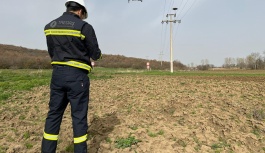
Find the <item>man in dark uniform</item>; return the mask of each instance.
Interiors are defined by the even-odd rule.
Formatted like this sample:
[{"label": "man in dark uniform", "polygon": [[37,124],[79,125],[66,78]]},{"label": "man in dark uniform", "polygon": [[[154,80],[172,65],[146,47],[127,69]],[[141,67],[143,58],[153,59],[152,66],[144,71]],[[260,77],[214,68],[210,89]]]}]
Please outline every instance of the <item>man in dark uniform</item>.
[{"label": "man in dark uniform", "polygon": [[90,59],[96,60],[101,59],[102,55],[98,45],[97,39],[93,27],[83,20],[87,18],[87,10],[85,6],[84,0],[68,0],[65,5],[67,9],[65,13],[45,26],[45,33],[47,40],[48,51],[52,60],[53,70],[50,87],[50,94],[49,111],[46,120],[41,149],[42,153],[56,153],[57,142],[63,115],[69,101],[71,106],[71,114],[73,127],[74,143],[74,153],[87,153],[87,142],[86,144],[88,126],[87,119],[89,96],[89,90],[90,82],[88,75],[92,68]]}]

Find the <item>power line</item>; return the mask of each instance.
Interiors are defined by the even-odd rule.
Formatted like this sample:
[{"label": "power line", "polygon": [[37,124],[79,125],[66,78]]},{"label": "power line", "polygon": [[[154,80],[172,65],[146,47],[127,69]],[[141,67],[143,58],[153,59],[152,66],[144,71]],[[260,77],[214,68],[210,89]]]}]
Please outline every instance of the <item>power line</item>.
[{"label": "power line", "polygon": [[[167,0],[165,0],[164,7],[163,16],[164,16],[165,13],[166,3]],[[163,18],[163,17],[162,17],[162,18]]]},{"label": "power line", "polygon": [[[180,5],[176,5],[180,7],[177,8],[181,8],[183,1],[184,0],[181,0]],[[179,12],[176,13],[179,14]],[[177,14],[177,16],[178,16],[178,15]]]},{"label": "power line", "polygon": [[[177,24],[177,26],[174,26],[174,31],[173,34],[174,32],[173,39],[174,40],[175,40],[179,27],[180,24]],[[176,28],[175,29],[175,27],[176,27]]]},{"label": "power line", "polygon": [[196,0],[194,0],[192,4],[186,12],[181,18],[182,20],[185,16],[191,9],[195,3],[196,2],[198,1]]},{"label": "power line", "polygon": [[186,6],[189,0],[187,0],[180,12],[177,17],[178,19],[180,15]]},{"label": "power line", "polygon": [[174,4],[175,1],[173,0],[173,2],[171,6],[169,7],[172,8],[173,8]]},{"label": "power line", "polygon": [[184,0],[182,0],[180,4],[180,7],[182,5],[183,1]]},{"label": "power line", "polygon": [[164,36],[163,40],[164,40],[163,44],[162,48],[163,46],[162,50],[162,54],[164,52],[167,40],[167,36],[166,38],[167,34],[166,35],[167,30],[167,26],[166,26],[164,34]]},{"label": "power line", "polygon": [[[165,47],[165,44],[166,40],[164,39],[164,35],[162,34],[167,33],[163,31],[164,29],[164,27],[162,23],[161,34],[161,42],[160,46],[161,44],[160,49],[160,54],[159,54],[161,57],[161,53],[162,55]],[[163,19],[163,17],[165,13],[167,4],[167,0],[165,0],[163,12],[162,21]],[[165,31],[167,30],[166,28]]]},{"label": "power line", "polygon": [[162,24],[161,37],[161,43],[160,46],[161,44],[160,49],[160,53],[163,49],[163,24]]},{"label": "power line", "polygon": [[[169,13],[174,3],[174,0],[171,0],[169,4],[168,13]],[[172,2],[173,2],[173,3],[172,4]]]},{"label": "power line", "polygon": [[160,51],[159,58],[159,59],[161,63],[161,67],[162,67],[163,55],[165,55],[161,52]]}]

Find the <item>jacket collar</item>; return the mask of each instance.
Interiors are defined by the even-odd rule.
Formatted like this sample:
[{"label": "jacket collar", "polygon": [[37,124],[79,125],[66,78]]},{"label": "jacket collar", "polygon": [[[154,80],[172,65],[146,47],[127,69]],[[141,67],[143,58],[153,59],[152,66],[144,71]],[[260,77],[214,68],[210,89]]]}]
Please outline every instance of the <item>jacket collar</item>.
[{"label": "jacket collar", "polygon": [[80,19],[80,17],[76,14],[72,12],[64,12],[63,15],[71,15],[76,17]]}]

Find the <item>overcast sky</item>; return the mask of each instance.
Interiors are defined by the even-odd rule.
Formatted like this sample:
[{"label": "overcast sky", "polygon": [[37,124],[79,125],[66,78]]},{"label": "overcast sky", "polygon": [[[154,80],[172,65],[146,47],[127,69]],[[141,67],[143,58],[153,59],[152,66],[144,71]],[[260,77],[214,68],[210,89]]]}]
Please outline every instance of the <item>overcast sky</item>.
[{"label": "overcast sky", "polygon": [[[167,20],[166,14],[171,13],[176,13],[176,20],[181,20],[181,23],[174,24],[173,34],[174,38],[173,59],[181,62],[186,65],[193,63],[197,65],[201,64],[201,60],[207,59],[209,63],[219,67],[223,64],[226,57],[231,57],[235,58],[242,57],[244,58],[254,52],[258,52],[262,54],[265,49],[265,21],[264,17],[265,13],[265,0],[143,0],[143,2],[123,0],[85,0],[88,11],[88,19],[85,20],[94,27],[98,40],[101,49],[104,54],[123,55],[129,57],[133,57],[159,60],[159,54],[163,53],[162,60],[166,61],[170,61],[169,39],[170,27],[168,23],[161,24],[161,20]],[[1,25],[0,43],[26,47],[34,49],[47,49],[45,36],[43,30],[44,26],[52,20],[58,17],[65,11],[64,0],[25,0],[21,1],[1,0],[3,5],[0,5]],[[173,6],[179,9],[176,12],[172,10]]]}]

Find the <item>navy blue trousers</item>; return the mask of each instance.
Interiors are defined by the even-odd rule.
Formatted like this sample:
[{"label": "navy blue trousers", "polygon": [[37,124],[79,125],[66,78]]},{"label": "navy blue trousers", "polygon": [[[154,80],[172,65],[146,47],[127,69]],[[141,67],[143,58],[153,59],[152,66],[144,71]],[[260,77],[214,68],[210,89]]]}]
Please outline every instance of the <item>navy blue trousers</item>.
[{"label": "navy blue trousers", "polygon": [[49,109],[45,124],[44,134],[41,147],[42,153],[55,153],[56,151],[57,143],[59,135],[60,127],[62,120],[63,115],[66,108],[69,102],[71,106],[71,113],[73,129],[74,141],[74,153],[87,153],[87,142],[86,144],[88,127],[87,118],[89,98],[89,91],[90,81],[88,77],[88,71],[68,66],[59,66],[54,65],[53,70],[50,87],[50,96]]}]

